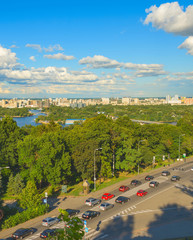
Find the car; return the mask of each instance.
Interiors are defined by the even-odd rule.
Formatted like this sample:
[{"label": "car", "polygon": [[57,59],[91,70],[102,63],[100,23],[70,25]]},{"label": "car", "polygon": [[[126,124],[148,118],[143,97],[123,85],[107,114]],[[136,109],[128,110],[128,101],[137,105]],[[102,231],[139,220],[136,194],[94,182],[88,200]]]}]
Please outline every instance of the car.
[{"label": "car", "polygon": [[120,197],[116,198],[115,202],[118,203],[122,204],[128,202],[128,200],[131,200],[127,197],[123,196],[118,196]]},{"label": "car", "polygon": [[67,212],[68,212],[69,215],[68,216],[70,217],[75,215],[79,213],[81,211],[74,209],[68,209],[70,208],[64,210]]},{"label": "car", "polygon": [[88,198],[87,200],[86,198],[85,204],[89,206],[93,206],[101,203],[101,200],[99,199],[92,198]]},{"label": "car", "polygon": [[124,192],[130,189],[128,188],[130,187],[123,185],[119,187],[119,191]]},{"label": "car", "polygon": [[17,230],[12,234],[12,238],[15,239],[21,239],[29,235],[31,235],[35,232],[33,228],[21,228]]},{"label": "car", "polygon": [[147,191],[143,190],[139,190],[136,195],[139,196],[145,196],[147,193]]},{"label": "car", "polygon": [[110,193],[106,193],[102,195],[102,200],[108,200],[114,197],[115,197],[115,195]]},{"label": "car", "polygon": [[100,212],[96,211],[92,211],[91,210],[87,211],[82,214],[82,218],[85,219],[91,219],[100,215]]},{"label": "car", "polygon": [[132,180],[131,182],[131,186],[132,185],[136,186],[141,184],[141,181],[137,180]]},{"label": "car", "polygon": [[147,175],[145,178],[146,182],[147,181],[153,180],[154,177],[153,176]]},{"label": "car", "polygon": [[167,176],[171,174],[170,173],[169,171],[162,171],[161,175],[163,176]]},{"label": "car", "polygon": [[100,209],[104,211],[105,210],[106,210],[110,209],[114,207],[114,204],[111,204],[107,202],[102,203],[99,207]]},{"label": "car", "polygon": [[0,240],[14,240],[14,238],[12,237],[7,237],[9,238],[1,239]]},{"label": "car", "polygon": [[42,225],[45,226],[49,227],[50,226],[54,224],[59,222],[60,220],[56,217],[48,217],[42,220]]},{"label": "car", "polygon": [[152,188],[157,187],[158,187],[159,183],[160,182],[155,181],[151,181],[149,184],[149,187],[154,187]]},{"label": "car", "polygon": [[49,237],[52,236],[56,236],[57,234],[57,230],[55,229],[48,229],[44,230],[41,234],[40,232],[40,238],[44,238],[44,239]]},{"label": "car", "polygon": [[171,179],[171,181],[179,181],[180,179],[180,177],[178,176],[172,176]]},{"label": "car", "polygon": [[192,166],[191,171],[193,171],[193,167]]}]

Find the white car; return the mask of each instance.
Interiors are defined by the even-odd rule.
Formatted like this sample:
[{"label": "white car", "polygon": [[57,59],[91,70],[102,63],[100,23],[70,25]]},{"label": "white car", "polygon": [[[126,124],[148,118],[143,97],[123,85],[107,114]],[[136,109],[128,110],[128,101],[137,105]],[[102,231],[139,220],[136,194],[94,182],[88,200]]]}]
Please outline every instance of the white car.
[{"label": "white car", "polygon": [[193,167],[192,166],[191,171],[193,171]]},{"label": "white car", "polygon": [[42,225],[45,226],[49,227],[50,226],[54,224],[59,222],[60,221],[57,217],[51,218],[52,217],[48,217],[42,220]]},{"label": "white car", "polygon": [[101,203],[101,200],[93,198],[88,198],[85,202],[85,204],[89,206],[93,206]]}]

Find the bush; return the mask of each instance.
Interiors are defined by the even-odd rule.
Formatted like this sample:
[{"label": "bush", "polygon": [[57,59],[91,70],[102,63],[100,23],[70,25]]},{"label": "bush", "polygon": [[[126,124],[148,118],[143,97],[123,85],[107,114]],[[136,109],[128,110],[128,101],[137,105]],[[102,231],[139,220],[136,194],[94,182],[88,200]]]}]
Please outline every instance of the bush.
[{"label": "bush", "polygon": [[45,214],[48,209],[48,206],[44,205],[39,205],[38,207],[34,208],[29,208],[26,210],[20,213],[19,212],[12,216],[11,216],[3,222],[1,228],[4,229],[10,228],[15,226],[19,224],[27,221],[38,216]]}]

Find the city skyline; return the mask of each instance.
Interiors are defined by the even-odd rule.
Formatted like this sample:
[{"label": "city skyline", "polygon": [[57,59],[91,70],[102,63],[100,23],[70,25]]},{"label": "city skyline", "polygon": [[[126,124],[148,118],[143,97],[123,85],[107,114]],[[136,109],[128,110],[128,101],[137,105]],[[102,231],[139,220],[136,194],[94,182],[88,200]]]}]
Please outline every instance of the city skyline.
[{"label": "city skyline", "polygon": [[137,1],[130,3],[126,1],[79,1],[62,2],[57,0],[53,2],[44,0],[40,2],[36,1],[3,2],[1,6],[0,25],[1,30],[0,51],[0,98],[28,97],[33,98],[80,98],[123,97],[127,96],[136,97],[162,97],[168,95],[193,96],[193,73],[192,69],[193,55],[193,6],[190,1],[167,2],[163,1]]}]

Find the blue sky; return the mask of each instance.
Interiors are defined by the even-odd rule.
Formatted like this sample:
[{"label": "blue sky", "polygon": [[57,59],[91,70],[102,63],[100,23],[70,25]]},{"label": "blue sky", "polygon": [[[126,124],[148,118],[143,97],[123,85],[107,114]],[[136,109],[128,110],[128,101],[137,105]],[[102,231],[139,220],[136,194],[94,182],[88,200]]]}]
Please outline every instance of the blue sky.
[{"label": "blue sky", "polygon": [[193,4],[189,1],[170,2],[166,1],[137,0],[133,1],[126,0],[112,1],[107,0],[79,1],[74,0],[68,1],[53,1],[5,1],[1,2],[0,27],[0,98],[25,97],[33,98],[38,97],[53,97],[82,98],[109,97],[163,97],[167,94],[193,97]]}]

